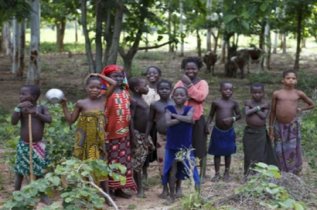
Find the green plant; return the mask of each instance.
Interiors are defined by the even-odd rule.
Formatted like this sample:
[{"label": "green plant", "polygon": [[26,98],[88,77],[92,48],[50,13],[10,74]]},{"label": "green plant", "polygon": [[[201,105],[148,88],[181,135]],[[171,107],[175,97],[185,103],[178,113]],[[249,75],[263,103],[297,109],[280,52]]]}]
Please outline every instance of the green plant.
[{"label": "green plant", "polygon": [[121,182],[121,184],[125,184],[126,180],[124,176],[120,175],[126,173],[126,168],[120,164],[114,164],[108,165],[102,160],[87,160],[83,161],[76,159],[70,159],[57,166],[53,172],[46,174],[44,178],[36,180],[22,188],[22,191],[14,191],[12,198],[5,202],[4,209],[34,209],[40,198],[44,193],[49,195],[54,192],[58,192],[63,201],[62,206],[54,203],[46,209],[52,209],[58,207],[57,209],[101,209],[104,205],[104,200],[101,195],[105,196],[117,210],[116,205],[109,195],[103,191],[96,183],[95,185],[96,180],[102,180],[109,176],[110,177]]},{"label": "green plant", "polygon": [[277,76],[274,74],[267,72],[262,72],[258,73],[253,73],[248,75],[248,78],[251,84],[254,83],[272,84],[275,84],[280,82],[282,78],[281,78],[280,74],[279,76]]},{"label": "green plant", "polygon": [[266,164],[261,162],[256,164],[255,168],[253,170],[257,172],[257,174],[251,177],[248,182],[241,187],[236,190],[236,194],[239,194],[243,198],[249,198],[251,197],[257,200],[260,205],[272,209],[291,209],[300,210],[304,209],[304,205],[300,202],[293,199],[285,188],[276,184],[276,180],[281,179],[281,174],[276,166]]}]

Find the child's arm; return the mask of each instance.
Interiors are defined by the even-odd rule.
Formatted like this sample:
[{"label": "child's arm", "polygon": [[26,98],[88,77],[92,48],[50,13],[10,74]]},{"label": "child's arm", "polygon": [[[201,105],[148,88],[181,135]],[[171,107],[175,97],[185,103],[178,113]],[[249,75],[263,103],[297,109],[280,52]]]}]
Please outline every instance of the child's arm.
[{"label": "child's arm", "polygon": [[21,118],[21,112],[24,110],[29,108],[33,106],[33,104],[29,101],[26,101],[19,103],[15,108],[11,118],[11,121],[12,125],[16,125]]},{"label": "child's arm", "polygon": [[130,137],[130,141],[133,147],[134,146],[138,144],[134,141],[136,140],[134,133],[134,120],[136,107],[137,105],[135,100],[131,97],[130,100],[130,106],[131,120],[129,126]]},{"label": "child's arm", "polygon": [[75,107],[72,113],[69,113],[67,105],[67,99],[65,98],[63,99],[62,99],[61,103],[64,115],[66,120],[70,125],[74,123],[78,118],[81,111],[79,100],[75,105]]},{"label": "child's arm", "polygon": [[266,119],[268,112],[269,108],[267,103],[266,102],[258,106],[252,107],[252,109],[249,103],[249,101],[246,101],[245,104],[245,112],[246,116],[248,116],[254,114],[258,115],[262,120]]},{"label": "child's arm", "polygon": [[191,108],[188,112],[186,116],[181,115],[172,113],[171,116],[179,120],[180,121],[188,123],[194,124],[193,116],[193,112],[194,108]]},{"label": "child's arm", "polygon": [[303,92],[301,91],[299,91],[300,100],[301,98],[307,105],[306,107],[300,108],[299,107],[299,111],[303,111],[313,109],[315,106],[314,102]]},{"label": "child's arm", "polygon": [[274,135],[273,124],[276,118],[276,109],[277,99],[276,92],[273,92],[271,106],[271,110],[269,118],[269,136],[271,141],[274,141]]},{"label": "child's arm", "polygon": [[35,116],[37,116],[42,122],[47,123],[51,123],[52,119],[52,118],[48,111],[47,107],[43,106],[38,107],[36,109]]},{"label": "child's arm", "polygon": [[150,106],[149,118],[147,122],[146,133],[145,131],[145,136],[148,137],[153,125],[153,121],[155,120],[155,110],[153,102]]},{"label": "child's arm", "polygon": [[115,87],[117,83],[116,81],[111,78],[101,74],[97,74],[97,76],[98,76],[102,79],[108,82],[110,85],[107,92],[106,93],[107,97],[108,96],[112,94]]},{"label": "child's arm", "polygon": [[180,121],[177,119],[172,119],[172,113],[168,110],[166,110],[165,115],[167,127],[168,127],[178,124]]},{"label": "child's arm", "polygon": [[209,114],[207,119],[205,129],[205,131],[208,135],[210,132],[210,125],[213,119],[214,115],[216,111],[216,106],[214,102],[212,102]]}]

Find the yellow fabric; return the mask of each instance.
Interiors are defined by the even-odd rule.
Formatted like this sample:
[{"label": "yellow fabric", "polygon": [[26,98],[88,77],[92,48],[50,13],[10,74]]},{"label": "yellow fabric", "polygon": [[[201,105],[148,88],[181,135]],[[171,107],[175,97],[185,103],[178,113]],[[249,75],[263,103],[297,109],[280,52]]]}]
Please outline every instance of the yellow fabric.
[{"label": "yellow fabric", "polygon": [[105,120],[104,113],[100,111],[96,112],[89,112],[81,113],[78,120],[76,134],[76,141],[74,147],[74,156],[82,160],[90,159],[94,160],[95,159],[105,159],[106,155],[105,144],[104,140],[105,138],[105,133],[104,129],[105,125]]}]

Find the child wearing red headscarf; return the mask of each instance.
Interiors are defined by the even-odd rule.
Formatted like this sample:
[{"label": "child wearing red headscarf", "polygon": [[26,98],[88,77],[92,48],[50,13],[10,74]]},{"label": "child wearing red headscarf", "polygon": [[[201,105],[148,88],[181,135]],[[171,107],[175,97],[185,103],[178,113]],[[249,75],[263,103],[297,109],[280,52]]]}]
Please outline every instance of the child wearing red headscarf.
[{"label": "child wearing red headscarf", "polygon": [[132,197],[121,189],[129,189],[136,190],[136,185],[133,179],[132,160],[131,154],[130,127],[131,116],[130,109],[130,94],[129,96],[127,81],[122,67],[117,65],[108,65],[103,69],[102,74],[111,78],[117,82],[117,84],[114,88],[113,92],[108,98],[107,102],[105,106],[105,114],[107,121],[105,128],[106,134],[106,148],[108,156],[108,163],[119,163],[127,167],[126,175],[126,185],[121,185],[119,181],[115,181],[110,179],[108,183],[110,189],[114,194],[116,196],[127,198]]}]

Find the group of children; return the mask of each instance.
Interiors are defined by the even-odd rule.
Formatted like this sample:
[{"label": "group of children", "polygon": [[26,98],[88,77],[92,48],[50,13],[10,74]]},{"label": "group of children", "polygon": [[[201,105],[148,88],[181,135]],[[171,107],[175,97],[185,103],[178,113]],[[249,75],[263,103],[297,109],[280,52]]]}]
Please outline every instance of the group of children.
[{"label": "group of children", "polygon": [[[203,113],[203,104],[208,94],[208,83],[197,76],[202,63],[198,57],[190,57],[183,60],[182,67],[184,74],[181,79],[173,86],[171,81],[161,78],[161,70],[153,65],[146,70],[146,78],[132,77],[127,81],[123,68],[117,65],[110,65],[105,67],[100,74],[96,73],[88,75],[85,81],[86,98],[77,101],[72,112],[68,111],[66,98],[62,99],[61,104],[65,118],[70,124],[77,122],[76,137],[73,152],[74,156],[82,160],[89,159],[103,159],[109,163],[120,163],[127,167],[125,186],[112,179],[104,180],[99,180],[101,187],[112,195],[127,198],[131,196],[124,189],[137,190],[137,197],[144,197],[144,192],[142,180],[147,177],[147,167],[152,160],[157,159],[163,188],[160,198],[168,198],[172,203],[177,197],[182,195],[181,183],[184,178],[189,177],[184,163],[199,158],[200,177],[196,166],[191,169],[196,189],[200,189],[200,178],[205,176],[206,154],[214,155],[215,176],[211,180],[216,181],[220,179],[220,164],[221,156],[225,157],[225,167],[223,179],[228,181],[230,173],[231,156],[236,150],[234,123],[242,118],[238,102],[232,99],[233,91],[232,82],[226,81],[220,83],[221,98],[213,100],[208,117],[206,122]],[[300,129],[297,117],[299,112],[314,108],[314,102],[302,92],[296,89],[297,76],[295,71],[284,71],[282,80],[283,88],[273,92],[271,106],[264,98],[264,85],[257,83],[250,86],[251,99],[245,101],[244,106],[246,125],[243,138],[244,160],[244,175],[248,175],[253,164],[257,162],[265,162],[269,164],[277,164],[281,170],[298,174],[302,165],[300,141]],[[12,125],[21,122],[21,139],[17,148],[17,154],[15,190],[19,190],[24,176],[30,174],[29,164],[29,139],[34,140],[32,145],[33,151],[32,158],[34,175],[39,178],[43,176],[47,161],[43,139],[44,124],[52,122],[47,107],[36,104],[40,94],[40,89],[34,85],[26,85],[21,88],[20,95],[20,102],[14,110],[12,117]],[[194,148],[194,152],[190,156],[191,160],[180,162],[175,159],[178,151]],[[270,112],[269,132],[267,132],[266,119]],[[308,105],[300,109],[299,103],[301,100]],[[208,149],[206,137],[211,132],[210,142]],[[211,131],[211,124],[213,120],[215,125]],[[272,146],[273,141],[275,145],[274,152]],[[29,132],[30,123],[33,129]]]}]

